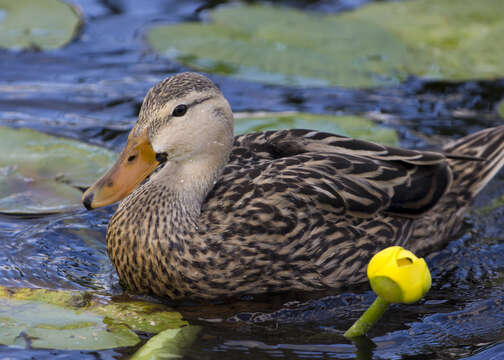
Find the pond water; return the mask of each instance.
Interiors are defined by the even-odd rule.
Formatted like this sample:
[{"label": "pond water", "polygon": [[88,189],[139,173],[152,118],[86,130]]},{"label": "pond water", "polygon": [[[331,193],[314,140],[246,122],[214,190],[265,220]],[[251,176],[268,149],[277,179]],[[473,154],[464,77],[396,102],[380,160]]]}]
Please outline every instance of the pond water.
[{"label": "pond water", "polygon": [[[178,304],[176,308],[190,323],[203,327],[185,357],[189,359],[283,358],[288,359],[504,359],[504,206],[498,206],[504,195],[504,177],[500,173],[478,198],[461,234],[444,249],[426,258],[433,273],[433,288],[424,300],[414,305],[393,305],[381,321],[361,342],[352,344],[341,335],[375,298],[366,285],[341,292],[263,296],[225,304]],[[85,22],[77,39],[63,49],[41,52],[0,50],[0,125],[31,128],[119,150],[125,142],[128,131],[135,121],[143,96],[154,83],[167,76],[188,69],[151,52],[144,41],[144,32],[150,25],[199,19],[204,9],[214,7],[223,1],[189,1],[80,0],[72,2],[81,7]],[[399,132],[401,147],[433,148],[450,139],[502,123],[495,110],[498,102],[504,98],[504,79],[466,82],[428,82],[413,78],[398,86],[364,90],[329,88],[282,87],[243,81],[215,75],[210,77],[219,85],[235,111],[297,111],[325,114],[367,114]],[[105,231],[109,219],[115,210],[114,206],[91,212],[81,209],[60,214],[39,216],[0,215],[0,285],[12,287],[33,287],[95,291],[101,294],[118,296],[123,292],[105,250]],[[34,350],[0,346],[0,358],[33,359],[124,359],[135,350],[129,348],[100,351]],[[366,0],[314,1],[285,1],[285,3],[310,11],[337,12],[363,5]]]}]

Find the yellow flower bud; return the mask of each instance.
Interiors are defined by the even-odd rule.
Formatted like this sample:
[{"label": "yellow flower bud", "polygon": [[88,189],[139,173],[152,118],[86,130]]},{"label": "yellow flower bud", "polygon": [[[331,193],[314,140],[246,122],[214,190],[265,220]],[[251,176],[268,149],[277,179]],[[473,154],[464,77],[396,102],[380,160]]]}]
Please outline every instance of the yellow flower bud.
[{"label": "yellow flower bud", "polygon": [[411,303],[417,301],[423,297],[431,287],[431,276],[427,265],[424,259],[416,257],[413,253],[398,246],[393,246],[385,249],[374,255],[368,265],[367,274],[373,291],[380,297],[386,301],[392,303]]}]

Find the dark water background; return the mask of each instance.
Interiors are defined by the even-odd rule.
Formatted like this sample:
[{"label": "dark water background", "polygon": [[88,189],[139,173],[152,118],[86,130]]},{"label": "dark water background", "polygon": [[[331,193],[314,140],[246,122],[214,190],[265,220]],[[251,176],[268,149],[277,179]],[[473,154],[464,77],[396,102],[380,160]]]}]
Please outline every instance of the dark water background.
[{"label": "dark water background", "polygon": [[[374,296],[365,286],[343,292],[305,295],[269,296],[227,304],[181,306],[177,308],[191,324],[198,324],[204,327],[186,357],[192,359],[263,359],[267,358],[306,359],[504,359],[504,206],[485,211],[481,210],[504,196],[504,176],[500,173],[479,197],[472,213],[468,215],[464,231],[443,250],[427,258],[433,274],[433,288],[423,301],[410,306],[396,305],[391,308],[377,327],[356,346],[343,338],[342,333],[373,300]],[[63,49],[45,52],[0,50],[0,125],[32,128],[49,133],[65,136],[119,150],[136,118],[143,96],[154,83],[167,76],[188,69],[152,53],[144,41],[146,29],[154,24],[199,20],[206,9],[218,5],[222,1],[195,1],[75,0],[83,14],[85,22],[76,40]],[[504,98],[504,80],[459,83],[427,82],[412,78],[400,86],[367,90],[292,88],[264,85],[217,76],[210,76],[220,87],[235,111],[300,111],[318,113],[370,114],[399,132],[402,147],[433,148],[447,140],[502,123],[495,111],[498,101]],[[106,254],[104,239],[106,227],[114,207],[90,212],[83,210],[63,214],[37,217],[0,216],[0,285],[16,287],[40,287],[52,289],[94,290],[106,294],[122,294],[116,276]],[[132,348],[93,352],[14,349],[0,346],[0,358],[33,359],[121,359],[132,353]],[[366,0],[316,1],[283,1],[283,3],[310,11],[333,12],[344,11],[365,4]]]}]

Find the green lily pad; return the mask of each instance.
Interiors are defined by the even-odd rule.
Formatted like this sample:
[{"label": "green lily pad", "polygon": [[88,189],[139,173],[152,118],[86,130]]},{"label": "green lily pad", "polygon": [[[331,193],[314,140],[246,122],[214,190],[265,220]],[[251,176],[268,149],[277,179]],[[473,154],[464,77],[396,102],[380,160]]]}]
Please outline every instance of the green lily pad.
[{"label": "green lily pad", "polygon": [[363,117],[352,116],[319,115],[304,113],[260,113],[258,114],[236,114],[235,119],[235,127],[237,133],[245,133],[269,130],[298,128],[307,129],[312,129],[366,140],[392,146],[398,146],[398,137],[395,130],[378,125],[372,121]]},{"label": "green lily pad", "polygon": [[[181,319],[181,315],[162,305],[136,301],[130,302],[112,302],[102,297],[98,299],[93,298],[92,294],[86,293],[40,289],[13,289],[0,287],[0,344],[9,345],[25,346],[29,343],[35,348],[78,350],[96,350],[130,346],[134,346],[140,341],[135,331],[140,331],[144,333],[157,333],[169,329],[177,329],[188,326],[187,322]],[[181,347],[185,342],[181,338]]]},{"label": "green lily pad", "polygon": [[[334,21],[333,17],[308,15],[296,10],[263,5],[259,6],[222,7],[210,13],[210,24],[192,23],[154,27],[148,34],[148,40],[155,50],[199,70],[233,75],[246,80],[258,80],[270,83],[321,86],[336,84],[344,86],[363,86],[396,82],[396,72],[401,70],[400,78],[408,75],[401,69],[408,60],[407,48],[400,40],[378,26],[357,21]],[[376,67],[383,70],[376,73]],[[349,41],[354,38],[360,41]]]},{"label": "green lily pad", "polygon": [[35,48],[48,49],[61,47],[70,41],[76,33],[80,25],[80,18],[75,9],[70,5],[58,0],[0,0],[0,47],[9,48]]},{"label": "green lily pad", "polygon": [[164,330],[164,331],[153,337],[134,354],[129,360],[145,360],[178,359],[183,355],[185,350],[192,344],[201,328],[198,326],[186,326],[181,328]]},{"label": "green lily pad", "polygon": [[0,299],[5,299],[27,301],[35,301],[63,307],[69,307],[82,308],[89,305],[90,297],[87,293],[84,293],[72,291],[58,291],[43,289],[21,288],[8,288],[0,285]]},{"label": "green lily pad", "polygon": [[451,80],[488,79],[504,76],[504,50],[502,46],[502,35],[504,31],[504,2],[497,0],[482,0],[477,2],[469,0],[416,0],[404,2],[393,2],[379,6],[372,4],[346,16],[349,20],[354,19],[380,25],[402,39],[409,47],[413,61],[408,65],[408,72],[414,75],[431,78]]},{"label": "green lily pad", "polygon": [[504,100],[503,100],[498,104],[497,108],[497,112],[500,116],[500,117],[504,119]]},{"label": "green lily pad", "polygon": [[125,326],[108,327],[103,322],[103,318],[88,312],[78,312],[44,303],[18,300],[0,299],[0,344],[7,345],[20,344],[21,338],[25,337],[24,341],[30,342],[32,347],[37,348],[84,350],[96,350],[136,345],[139,341],[139,337]]},{"label": "green lily pad", "polygon": [[96,307],[93,311],[98,314],[106,315],[106,322],[113,325],[126,325],[133,330],[151,333],[157,333],[166,329],[176,329],[182,326],[188,325],[188,321],[182,320],[182,315],[177,312],[167,312],[166,307],[161,305],[143,302],[130,302],[121,303],[112,303],[102,307]]},{"label": "green lily pad", "polygon": [[156,51],[198,70],[229,75],[244,79],[289,85],[367,87],[395,84],[412,75],[443,79],[455,79],[492,78],[504,75],[504,51],[500,39],[504,29],[504,2],[497,0],[412,0],[414,1],[376,3],[351,12],[335,15],[308,14],[292,9],[266,5],[221,7],[209,12],[209,23],[186,23],[164,26],[154,26],[148,33],[147,38],[150,44]]},{"label": "green lily pad", "polygon": [[0,212],[7,213],[46,213],[63,211],[79,206],[82,193],[79,189],[90,185],[111,166],[117,155],[111,151],[79,142],[74,140],[52,136],[28,129],[13,129],[5,127],[0,127]]}]

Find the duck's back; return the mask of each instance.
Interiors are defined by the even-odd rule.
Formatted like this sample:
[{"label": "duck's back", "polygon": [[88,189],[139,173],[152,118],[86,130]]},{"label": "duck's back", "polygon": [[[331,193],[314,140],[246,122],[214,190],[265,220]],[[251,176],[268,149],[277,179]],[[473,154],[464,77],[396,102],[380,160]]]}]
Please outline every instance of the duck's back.
[{"label": "duck's back", "polygon": [[[209,194],[202,210],[203,234],[211,243],[220,272],[228,278],[233,287],[245,293],[301,289],[306,290],[352,284],[364,280],[365,265],[373,254],[386,246],[401,245],[421,253],[439,247],[458,226],[462,218],[461,213],[449,220],[460,209],[466,207],[474,195],[472,190],[464,196],[453,188],[462,186],[459,181],[461,168],[486,168],[483,161],[476,160],[480,153],[460,151],[463,147],[454,147],[458,160],[453,160],[441,153],[406,150],[387,147],[368,142],[307,130],[281,130],[240,136],[236,138],[229,164],[225,167],[220,180]],[[501,160],[491,166],[500,166]]]}]

